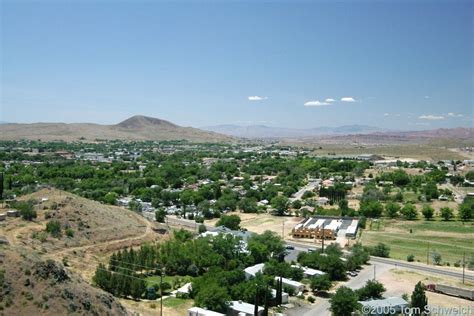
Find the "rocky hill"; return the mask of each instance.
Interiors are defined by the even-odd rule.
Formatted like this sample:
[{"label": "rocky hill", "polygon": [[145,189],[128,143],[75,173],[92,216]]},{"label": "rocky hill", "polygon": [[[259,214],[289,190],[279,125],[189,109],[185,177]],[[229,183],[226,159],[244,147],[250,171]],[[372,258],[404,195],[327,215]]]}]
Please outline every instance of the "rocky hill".
[{"label": "rocky hill", "polygon": [[[31,202],[38,216],[30,222],[18,217],[8,217],[0,223],[0,315],[65,315],[69,314],[92,315],[128,315],[127,311],[116,298],[92,285],[92,277],[99,262],[103,262],[111,252],[128,247],[136,246],[148,241],[152,242],[162,237],[153,230],[153,225],[138,214],[120,207],[102,204],[70,193],[50,188],[45,188],[33,193],[23,196],[18,200]],[[47,224],[53,222],[59,222],[60,231],[57,235],[47,231]],[[0,214],[11,208],[3,204],[0,207]]]},{"label": "rocky hill", "polygon": [[0,252],[0,315],[67,315],[71,314],[78,315],[128,315],[126,309],[112,295],[90,285],[73,272],[66,270],[62,264],[51,260],[46,260],[18,248],[11,249],[7,247]]},{"label": "rocky hill", "polygon": [[102,140],[129,140],[133,141],[148,140],[156,141],[171,140],[185,140],[193,142],[230,142],[235,140],[231,137],[213,132],[205,131],[196,128],[179,126],[167,121],[155,118],[137,115],[115,125],[104,125],[88,123],[70,123],[72,124],[60,123],[6,124],[0,124],[0,140],[19,140],[21,139],[51,141],[55,140],[72,141],[83,140],[87,141]]}]

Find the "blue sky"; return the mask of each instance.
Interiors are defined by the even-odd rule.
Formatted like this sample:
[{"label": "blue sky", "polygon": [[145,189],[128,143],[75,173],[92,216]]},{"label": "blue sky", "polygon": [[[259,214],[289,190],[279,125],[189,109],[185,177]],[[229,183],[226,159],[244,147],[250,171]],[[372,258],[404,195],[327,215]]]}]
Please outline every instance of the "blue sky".
[{"label": "blue sky", "polygon": [[398,129],[423,129],[441,127],[473,126],[473,1],[277,1],[213,2],[99,1],[15,1],[1,0],[1,121],[18,122],[46,121],[115,123],[137,113],[166,119],[178,124],[195,127],[222,124],[260,124],[272,126],[309,127],[361,124]]}]

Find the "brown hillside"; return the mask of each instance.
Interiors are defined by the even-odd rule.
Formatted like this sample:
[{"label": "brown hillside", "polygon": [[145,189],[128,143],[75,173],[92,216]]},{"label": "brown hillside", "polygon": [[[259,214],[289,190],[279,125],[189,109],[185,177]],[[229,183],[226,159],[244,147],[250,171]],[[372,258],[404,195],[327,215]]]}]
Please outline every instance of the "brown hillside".
[{"label": "brown hillside", "polygon": [[124,140],[139,141],[150,140],[154,141],[173,140],[185,140],[193,142],[231,142],[236,140],[234,138],[220,134],[189,127],[182,127],[164,120],[143,116],[135,116],[115,125],[105,125],[86,123],[75,123],[71,124],[59,123],[8,124],[0,124],[0,140],[22,140],[20,139],[51,141],[55,140],[72,141],[83,140],[87,141],[102,140]]},{"label": "brown hillside", "polygon": [[[0,294],[0,315],[45,315],[85,314],[90,315],[125,315],[126,311],[118,301],[105,292],[90,285],[93,274],[99,262],[106,262],[109,254],[119,249],[136,246],[148,241],[152,242],[162,237],[153,231],[153,225],[137,213],[119,207],[106,205],[55,189],[44,189],[21,197],[21,200],[32,200],[38,217],[30,222],[22,219],[9,217],[4,221],[0,221],[0,282],[3,274],[3,290]],[[54,237],[45,231],[46,223],[55,219],[61,223],[62,232],[59,237]],[[66,226],[72,229],[73,235],[66,235]],[[0,208],[0,214],[6,210]]]}]

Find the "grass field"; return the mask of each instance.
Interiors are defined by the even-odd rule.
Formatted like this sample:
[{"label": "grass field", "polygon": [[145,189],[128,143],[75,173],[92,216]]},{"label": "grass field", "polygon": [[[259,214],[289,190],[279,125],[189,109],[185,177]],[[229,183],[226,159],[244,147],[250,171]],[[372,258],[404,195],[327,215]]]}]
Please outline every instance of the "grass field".
[{"label": "grass field", "polygon": [[173,297],[169,297],[163,300],[163,304],[165,307],[174,308],[176,309],[183,306],[183,305],[187,305],[186,306],[193,302],[193,300],[189,299],[185,299]]},{"label": "grass field", "polygon": [[[455,144],[408,144],[404,145],[400,144],[384,145],[371,145],[361,146],[330,144],[317,144],[305,143],[306,146],[314,148],[313,154],[318,155],[325,155],[329,153],[340,154],[375,154],[393,157],[408,157],[423,160],[431,160],[436,161],[445,159],[452,160],[462,160],[467,158],[457,152],[456,152],[449,149],[448,147],[455,147]],[[320,145],[323,149],[317,149]]]},{"label": "grass field", "polygon": [[360,240],[363,245],[374,245],[380,242],[387,244],[391,249],[390,256],[397,259],[406,260],[408,255],[413,254],[416,261],[426,262],[428,250],[430,254],[429,259],[431,263],[431,254],[435,251],[441,255],[443,263],[449,263],[452,265],[463,258],[464,252],[466,255],[466,260],[474,260],[474,222],[465,223],[454,221],[447,222],[441,221],[426,221],[422,220],[414,221],[380,220],[367,223],[367,229],[361,233]]},{"label": "grass field", "polygon": [[[173,285],[180,286],[184,285],[185,283],[192,282],[193,277],[189,276],[165,276],[167,275],[163,276],[163,283],[167,283],[173,286]],[[156,284],[160,284],[160,276],[150,276],[145,279],[147,283],[147,288]]]}]

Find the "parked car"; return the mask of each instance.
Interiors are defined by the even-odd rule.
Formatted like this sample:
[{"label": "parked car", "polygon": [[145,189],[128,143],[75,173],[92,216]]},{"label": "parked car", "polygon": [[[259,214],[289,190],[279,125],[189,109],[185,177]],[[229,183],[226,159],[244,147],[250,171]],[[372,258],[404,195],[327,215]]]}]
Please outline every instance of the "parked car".
[{"label": "parked car", "polygon": [[296,248],[292,245],[288,245],[287,243],[286,248],[288,250],[293,250]]}]

